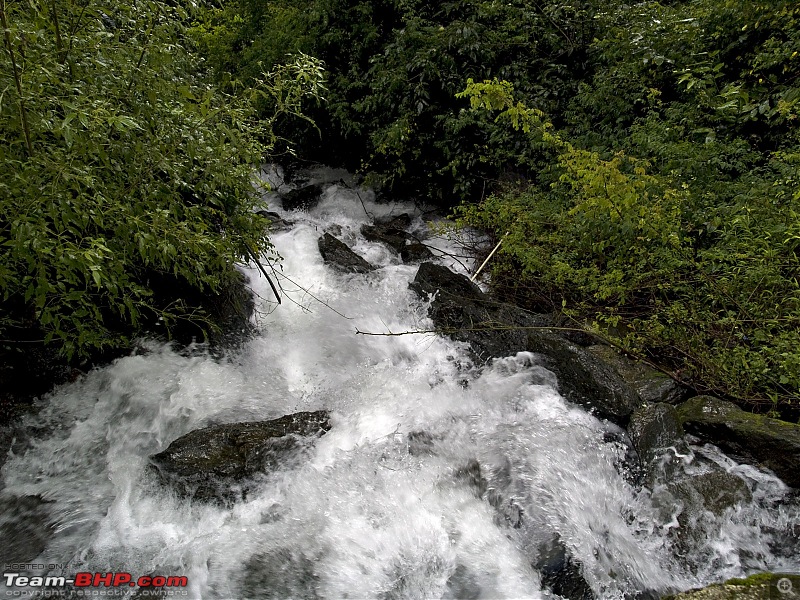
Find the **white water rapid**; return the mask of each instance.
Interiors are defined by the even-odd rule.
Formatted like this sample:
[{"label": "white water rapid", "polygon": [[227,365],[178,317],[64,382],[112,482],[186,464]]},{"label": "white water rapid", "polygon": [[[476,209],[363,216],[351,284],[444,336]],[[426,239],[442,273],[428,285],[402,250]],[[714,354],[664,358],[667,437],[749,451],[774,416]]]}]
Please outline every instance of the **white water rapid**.
[{"label": "white water rapid", "polygon": [[[708,512],[691,517],[695,535],[678,535],[678,511],[654,502],[655,493],[619,473],[626,452],[616,440],[623,432],[562,399],[553,378],[530,353],[505,358],[482,370],[471,369],[463,345],[438,335],[368,336],[354,332],[395,333],[431,328],[425,305],[407,287],[417,271],[385,246],[365,241],[358,231],[371,217],[415,211],[413,206],[376,204],[373,194],[332,185],[309,213],[280,213],[296,225],[271,237],[283,259],[279,278],[288,298],[278,308],[266,281],[255,268],[245,268],[257,297],[259,335],[220,360],[199,349],[178,352],[163,344],[144,341],[142,350],[56,390],[27,422],[33,441],[9,457],[2,471],[1,505],[8,519],[29,519],[33,526],[7,529],[22,537],[39,528],[38,555],[15,558],[46,566],[36,572],[67,575],[93,571],[187,576],[189,586],[175,596],[208,599],[237,598],[555,598],[543,582],[542,563],[567,556],[596,598],[648,598],[762,570],[799,571],[800,548],[790,544],[798,516],[797,505],[783,499],[787,490],[780,481],[753,468],[735,464],[712,447],[694,446],[684,461],[688,471],[713,461],[742,480],[753,498],[714,514]],[[286,465],[262,481],[257,491],[229,508],[183,500],[151,479],[147,459],[187,432],[211,424],[261,420],[318,409],[330,410],[333,428],[314,443],[309,457]],[[323,264],[316,240],[329,230],[380,269],[367,274],[342,274]],[[431,236],[425,243],[456,253],[449,241]],[[438,261],[462,273],[463,267],[444,254]],[[35,510],[18,508],[25,497],[36,499]],[[131,588],[120,593],[146,598],[146,590]],[[423,235],[428,227],[418,216],[412,226]],[[26,539],[6,540],[2,543],[26,549]],[[0,584],[0,595],[20,589]]]}]

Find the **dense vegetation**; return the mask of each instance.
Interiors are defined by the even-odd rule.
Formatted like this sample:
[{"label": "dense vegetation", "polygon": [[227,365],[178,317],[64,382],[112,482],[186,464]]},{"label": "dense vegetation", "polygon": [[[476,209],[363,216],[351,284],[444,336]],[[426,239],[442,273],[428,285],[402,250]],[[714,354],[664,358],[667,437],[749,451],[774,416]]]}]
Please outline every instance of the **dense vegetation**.
[{"label": "dense vegetation", "polygon": [[[463,0],[429,3],[413,0],[306,0],[297,2],[234,0],[207,13],[195,30],[222,83],[253,77],[262,65],[279,62],[287,52],[304,51],[325,61],[329,74],[328,103],[313,114],[324,134],[325,159],[365,170],[391,190],[447,205],[465,201],[458,211],[462,224],[478,226],[505,238],[500,252],[493,260],[493,283],[500,294],[536,310],[555,309],[611,338],[629,351],[657,362],[684,382],[756,405],[789,409],[800,401],[800,233],[799,208],[800,7],[789,1],[744,3],[732,0],[676,0],[671,2]],[[308,139],[319,146],[316,132],[308,131]]]},{"label": "dense vegetation", "polygon": [[[3,341],[3,360],[44,342],[67,356],[85,356],[102,349],[127,347],[132,337],[146,331],[170,335],[179,323],[191,323],[199,333],[216,326],[202,300],[204,294],[223,294],[238,278],[233,264],[251,254],[270,251],[265,220],[253,214],[252,170],[278,138],[271,126],[281,114],[296,112],[300,96],[317,93],[322,73],[317,62],[301,57],[251,80],[251,85],[233,96],[212,83],[187,29],[196,16],[178,3],[153,0],[131,3],[96,0],[53,0],[10,3],[0,0],[0,18],[4,32],[0,54],[0,247],[0,337]],[[273,113],[255,110],[266,97]]]},{"label": "dense vegetation", "polygon": [[[5,310],[0,315],[0,338],[16,342],[42,338],[69,354],[99,347],[125,345],[132,335],[185,321],[212,325],[188,295],[225,290],[235,275],[234,262],[270,248],[262,220],[252,214],[251,169],[266,149],[283,153],[295,140],[306,157],[363,170],[388,191],[456,208],[460,224],[484,228],[504,243],[490,265],[498,294],[535,310],[556,310],[699,389],[790,412],[800,402],[800,129],[800,7],[787,0],[745,4],[732,0],[610,1],[378,0],[231,0],[201,4],[149,1],[124,6],[104,0],[56,0],[9,3],[0,0],[4,36],[0,62],[0,203],[0,282]],[[320,104],[323,61],[327,72],[326,103]]]}]

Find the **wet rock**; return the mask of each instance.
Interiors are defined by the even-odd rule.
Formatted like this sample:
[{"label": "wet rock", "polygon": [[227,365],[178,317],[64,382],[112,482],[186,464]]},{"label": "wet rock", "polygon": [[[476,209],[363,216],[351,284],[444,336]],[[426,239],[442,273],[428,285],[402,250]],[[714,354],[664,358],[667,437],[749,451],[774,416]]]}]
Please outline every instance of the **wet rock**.
[{"label": "wet rock", "polygon": [[410,288],[423,298],[436,294],[428,312],[436,327],[455,339],[469,343],[478,362],[485,362],[492,358],[513,355],[521,351],[531,351],[542,355],[544,367],[555,373],[558,379],[560,392],[570,400],[595,411],[602,417],[624,425],[633,411],[640,403],[639,395],[613,370],[591,353],[546,329],[553,322],[549,316],[532,314],[517,307],[492,300],[467,278],[439,265],[423,262]]},{"label": "wet rock", "polygon": [[455,479],[465,483],[471,487],[476,497],[481,498],[486,493],[488,484],[486,479],[483,477],[480,463],[475,459],[470,459],[465,467],[457,469],[454,475]]},{"label": "wet rock", "polygon": [[458,565],[453,573],[447,580],[445,592],[442,597],[443,600],[476,600],[481,597],[482,590],[477,577],[473,574],[463,565]]},{"label": "wet rock", "polygon": [[642,462],[627,432],[621,429],[618,431],[605,431],[603,439],[604,443],[613,445],[622,451],[617,454],[617,456],[614,461],[614,466],[618,473],[632,486],[636,488],[641,487],[645,473],[642,466]]},{"label": "wet rock", "polygon": [[680,512],[677,516],[679,525],[687,530],[696,520],[699,511],[709,511],[717,517],[721,516],[727,509],[752,500],[750,489],[743,480],[728,472],[715,468],[708,472],[694,475],[688,475],[669,483],[653,492],[654,505],[662,510],[673,511],[678,507]]},{"label": "wet rock", "polygon": [[[655,479],[666,466],[662,464],[655,465],[654,461],[663,462],[660,460],[671,448],[683,455],[689,451],[684,439],[684,433],[678,413],[674,406],[664,403],[655,404],[647,404],[636,409],[633,413],[627,430],[634,447],[647,474],[648,483],[652,484]],[[673,465],[669,469],[670,473],[678,465]]]},{"label": "wet rock", "polygon": [[280,195],[284,210],[300,210],[307,211],[313,208],[319,203],[324,187],[320,182],[296,188]]},{"label": "wet rock", "polygon": [[325,262],[331,266],[343,272],[356,273],[366,273],[375,269],[375,267],[353,251],[343,242],[339,240],[329,233],[325,233],[318,241],[319,250]]},{"label": "wet rock", "polygon": [[47,502],[38,496],[10,496],[0,497],[0,538],[3,542],[0,546],[0,564],[6,565],[12,563],[30,563],[43,552],[56,529],[55,525],[51,520]]},{"label": "wet rock", "polygon": [[400,254],[404,262],[431,260],[434,255],[428,248],[402,227],[397,225],[401,222],[396,219],[385,224],[363,225],[360,231],[368,241],[384,243]]},{"label": "wet rock", "polygon": [[296,413],[269,421],[217,425],[193,431],[173,441],[167,449],[151,457],[152,467],[163,483],[175,489],[179,495],[203,501],[217,501],[228,504],[247,494],[249,478],[277,469],[302,452],[313,438],[328,431],[331,427],[326,411]]},{"label": "wet rock", "polygon": [[402,230],[408,229],[412,223],[412,218],[410,214],[406,213],[401,213],[397,215],[390,215],[383,217],[375,218],[375,224],[380,226],[389,227]]},{"label": "wet rock", "polygon": [[732,579],[720,584],[714,584],[702,589],[692,590],[669,596],[664,596],[661,600],[754,600],[777,599],[793,600],[800,597],[800,576],[796,574],[783,574],[759,573],[750,576],[745,579]]},{"label": "wet rock", "polygon": [[556,594],[569,600],[594,600],[595,596],[582,574],[580,563],[573,558],[559,537],[557,537],[539,548],[538,558],[532,566],[541,574],[542,584]]},{"label": "wet rock", "polygon": [[409,433],[407,437],[408,448],[409,454],[414,456],[429,455],[434,454],[434,438],[430,433],[423,431],[415,431]]},{"label": "wet rock", "polygon": [[277,213],[264,210],[260,210],[255,213],[270,220],[269,231],[283,231],[291,229],[293,227],[293,223],[285,220]]},{"label": "wet rock", "polygon": [[725,471],[715,464],[710,464],[707,471],[697,474],[670,475],[673,479],[664,484],[654,486],[651,498],[654,506],[659,511],[659,520],[668,527],[669,535],[673,538],[677,551],[682,554],[693,554],[706,545],[709,539],[716,538],[722,522],[721,518],[726,510],[737,505],[751,502],[752,496],[747,484],[740,478]]},{"label": "wet rock", "polygon": [[429,313],[436,327],[458,340],[469,342],[478,361],[484,363],[495,357],[506,357],[527,349],[528,332],[520,327],[549,325],[550,321],[546,316],[532,315],[512,306],[493,301],[466,277],[457,274],[442,266],[431,263],[422,263],[414,280],[409,287],[424,299],[435,294]]},{"label": "wet rock", "polygon": [[315,571],[315,561],[297,549],[280,548],[252,557],[247,563],[241,593],[242,598],[283,600],[291,598],[310,600],[318,598],[317,590],[319,578]]},{"label": "wet rock", "polygon": [[751,502],[752,496],[748,487],[744,481],[734,475],[721,470],[712,471],[670,484],[671,489],[680,497],[691,500],[695,506],[701,506],[719,516],[727,509],[741,503]]},{"label": "wet rock", "polygon": [[671,404],[676,404],[684,400],[688,391],[666,375],[654,369],[647,364],[629,359],[610,346],[603,344],[595,344],[586,348],[593,355],[602,360],[636,390],[643,402],[648,403],[656,403],[663,402]]},{"label": "wet rock", "polygon": [[400,252],[401,259],[406,263],[413,262],[420,262],[432,259],[433,255],[429,248],[420,242],[412,241],[403,246]]},{"label": "wet rock", "polygon": [[543,365],[555,373],[559,382],[559,391],[568,399],[595,413],[598,417],[605,418],[621,426],[626,425],[632,413],[641,403],[639,396],[616,372],[585,349],[578,346],[559,336],[542,331],[533,330],[528,333],[527,349],[543,355],[545,359]]},{"label": "wet rock", "polygon": [[770,469],[789,486],[795,488],[800,487],[800,425],[749,413],[729,402],[709,396],[698,396],[685,402],[678,407],[678,413],[685,431],[717,446],[737,461]]}]

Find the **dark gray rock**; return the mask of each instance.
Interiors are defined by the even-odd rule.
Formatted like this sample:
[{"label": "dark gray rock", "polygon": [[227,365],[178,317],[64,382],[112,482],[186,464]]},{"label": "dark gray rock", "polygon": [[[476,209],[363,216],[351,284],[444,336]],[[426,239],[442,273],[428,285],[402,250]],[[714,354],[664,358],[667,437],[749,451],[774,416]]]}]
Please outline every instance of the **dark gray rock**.
[{"label": "dark gray rock", "polygon": [[294,189],[282,194],[281,199],[284,210],[300,210],[307,211],[316,206],[319,202],[324,188],[324,184],[316,183]]},{"label": "dark gray rock", "polygon": [[463,565],[457,565],[452,575],[448,578],[445,591],[442,597],[443,600],[476,600],[481,597],[482,591],[478,578]]},{"label": "dark gray rock", "polygon": [[668,534],[672,539],[676,549],[681,554],[693,554],[706,545],[709,539],[717,538],[723,514],[727,509],[751,502],[752,496],[747,484],[741,479],[712,463],[704,466],[710,470],[699,474],[673,473],[670,480],[665,483],[653,486],[651,499],[653,506],[659,513],[659,521],[664,524],[670,524]]},{"label": "dark gray rock", "polygon": [[255,213],[270,220],[269,231],[284,231],[292,228],[294,224],[289,221],[284,220],[278,213],[264,210],[260,210]]},{"label": "dark gray rock", "polygon": [[596,412],[600,416],[624,425],[633,411],[640,403],[639,396],[614,370],[585,350],[547,329],[553,323],[549,315],[535,315],[514,306],[493,301],[466,277],[454,273],[445,267],[423,262],[410,288],[424,298],[435,295],[428,313],[438,329],[456,339],[470,344],[478,362],[485,362],[492,358],[512,355],[521,351],[532,351],[542,355],[544,367],[554,372],[558,379],[560,392],[570,400]]},{"label": "dark gray rock", "polygon": [[353,251],[343,242],[339,240],[329,233],[325,233],[318,241],[319,250],[325,262],[335,268],[341,271],[353,273],[366,273],[377,268],[371,264]]},{"label": "dark gray rock", "polygon": [[563,543],[558,537],[543,545],[539,550],[537,559],[532,566],[541,574],[542,584],[557,595],[570,600],[594,600],[595,596],[581,572],[581,565],[571,555]]},{"label": "dark gray rock", "polygon": [[652,461],[663,455],[668,448],[685,448],[684,433],[678,413],[674,406],[664,403],[642,405],[633,412],[628,428],[628,433],[635,448],[642,462],[646,467],[650,465]]},{"label": "dark gray rock", "polygon": [[413,431],[408,434],[407,441],[409,454],[416,456],[433,455],[435,443],[434,438],[431,434],[425,431]]},{"label": "dark gray rock", "polygon": [[247,494],[249,479],[279,468],[301,452],[313,438],[326,432],[331,428],[326,411],[296,413],[269,421],[217,425],[193,431],[173,441],[167,449],[151,457],[151,464],[163,483],[172,487],[182,496],[204,501],[218,501],[228,504]]},{"label": "dark gray rock", "polygon": [[698,396],[685,402],[678,407],[678,413],[685,431],[719,447],[727,454],[736,460],[771,470],[790,487],[800,488],[800,425],[745,412],[734,404],[711,396]]},{"label": "dark gray rock", "polygon": [[430,310],[430,316],[438,329],[458,340],[469,342],[476,357],[481,362],[488,362],[491,358],[508,356],[527,349],[528,333],[523,327],[550,325],[549,317],[527,313],[515,307],[493,301],[466,277],[454,273],[445,267],[431,263],[422,263],[410,288],[424,299],[435,294]]},{"label": "dark gray rock", "polygon": [[482,498],[487,490],[488,484],[487,480],[483,477],[480,463],[475,459],[470,459],[466,465],[456,470],[454,474],[455,479],[464,483],[471,487],[474,493],[477,498]]},{"label": "dark gray rock", "polygon": [[383,217],[375,218],[375,224],[381,226],[404,230],[408,229],[412,223],[412,218],[410,214],[406,213],[401,213],[397,215],[390,215]]},{"label": "dark gray rock", "polygon": [[50,540],[56,532],[56,525],[51,518],[48,503],[37,495],[20,497],[12,496],[0,497],[0,539],[4,541],[0,546],[0,564],[6,565],[12,563],[30,563],[43,552]]},{"label": "dark gray rock", "polygon": [[401,259],[406,263],[416,262],[420,262],[432,259],[434,256],[429,248],[423,244],[417,241],[411,241],[403,246],[400,252]]},{"label": "dark gray rock", "polygon": [[400,222],[395,219],[385,224],[363,225],[360,231],[368,241],[384,243],[397,252],[405,262],[430,260],[434,257],[432,252],[423,244],[412,235],[397,225]]},{"label": "dark gray rock", "polygon": [[559,336],[543,331],[532,330],[528,334],[527,349],[545,356],[543,365],[555,373],[559,382],[559,391],[568,399],[594,412],[599,416],[622,426],[626,425],[632,413],[642,402],[634,389],[606,364],[584,349]]},{"label": "dark gray rock", "polygon": [[241,593],[242,598],[264,600],[270,599],[281,600],[292,598],[310,600],[318,598],[317,589],[320,583],[320,579],[315,570],[316,559],[307,556],[297,549],[291,548],[279,548],[266,553],[256,555],[247,561]]},{"label": "dark gray rock", "polygon": [[624,380],[636,390],[643,402],[648,403],[654,403],[663,402],[671,404],[677,404],[686,398],[687,390],[669,377],[644,363],[632,360],[624,356],[612,347],[604,344],[595,344],[587,347],[587,351],[607,363],[609,367],[616,371]]}]

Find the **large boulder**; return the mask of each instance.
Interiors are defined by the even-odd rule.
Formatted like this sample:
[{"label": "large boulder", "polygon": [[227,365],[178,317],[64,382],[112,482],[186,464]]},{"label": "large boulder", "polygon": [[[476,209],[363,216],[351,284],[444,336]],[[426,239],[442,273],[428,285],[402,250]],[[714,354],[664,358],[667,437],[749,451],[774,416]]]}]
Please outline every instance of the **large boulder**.
[{"label": "large boulder", "polygon": [[685,431],[719,447],[730,456],[738,461],[770,469],[789,486],[795,488],[800,487],[800,425],[746,412],[732,403],[710,396],[698,396],[685,402],[678,407],[678,413]]},{"label": "large boulder", "polygon": [[553,320],[547,315],[532,314],[517,307],[492,300],[467,278],[439,265],[423,262],[410,288],[425,299],[433,295],[429,315],[437,328],[455,339],[469,343],[478,362],[485,363],[492,358],[509,356],[521,351],[531,351],[542,355],[543,366],[554,372],[558,379],[560,392],[570,400],[596,412],[600,416],[624,425],[633,411],[640,403],[639,395],[614,370],[582,348],[548,329]]},{"label": "large boulder", "polygon": [[613,347],[603,344],[595,344],[587,347],[587,351],[603,361],[614,370],[631,386],[636,390],[643,402],[648,403],[662,403],[677,404],[686,398],[686,389],[664,374],[641,362],[632,360],[621,354]]},{"label": "large boulder", "polygon": [[559,391],[568,399],[595,413],[598,417],[605,418],[621,426],[626,426],[634,410],[642,403],[638,394],[617,372],[585,349],[580,347],[558,335],[540,330],[533,330],[528,332],[526,349],[541,354],[544,358],[543,366],[554,372],[559,380]]},{"label": "large boulder", "polygon": [[433,253],[415,237],[404,229],[411,220],[401,215],[383,223],[377,222],[373,225],[362,225],[361,232],[368,241],[384,243],[396,251],[401,257],[404,262],[415,262],[433,259]]},{"label": "large boulder", "polygon": [[294,189],[280,195],[284,210],[300,210],[307,211],[316,206],[320,200],[325,186],[319,182]]},{"label": "large boulder", "polygon": [[319,250],[325,262],[340,271],[352,273],[366,273],[375,269],[375,267],[353,251],[344,243],[329,233],[325,233],[318,241]]},{"label": "large boulder", "polygon": [[268,473],[284,465],[303,451],[314,438],[328,431],[331,426],[326,411],[296,413],[268,421],[216,425],[193,431],[173,441],[167,449],[151,457],[151,465],[163,483],[175,489],[179,495],[203,501],[216,501],[227,505],[247,494],[249,480],[258,475]]},{"label": "large boulder", "polygon": [[436,327],[455,339],[469,343],[478,361],[484,363],[493,358],[513,355],[518,352],[527,350],[528,334],[526,327],[550,325],[550,319],[543,315],[532,315],[513,306],[496,302],[482,292],[479,287],[463,276],[455,273],[445,267],[431,263],[422,263],[414,280],[409,287],[424,299],[434,295],[429,314]]}]

